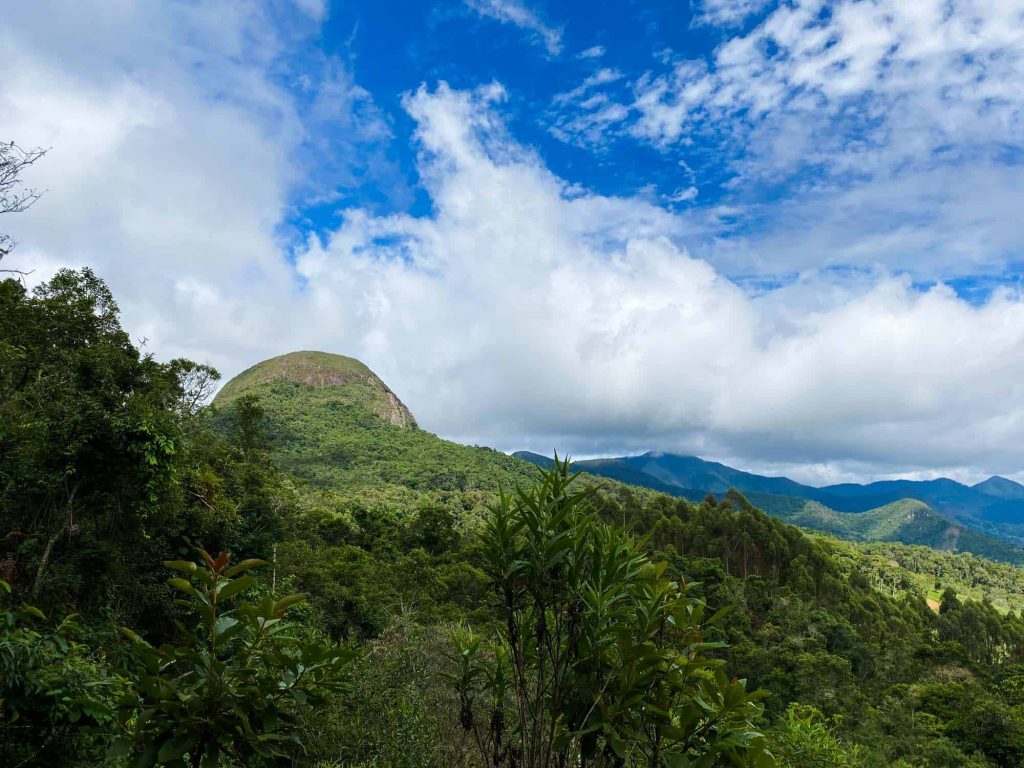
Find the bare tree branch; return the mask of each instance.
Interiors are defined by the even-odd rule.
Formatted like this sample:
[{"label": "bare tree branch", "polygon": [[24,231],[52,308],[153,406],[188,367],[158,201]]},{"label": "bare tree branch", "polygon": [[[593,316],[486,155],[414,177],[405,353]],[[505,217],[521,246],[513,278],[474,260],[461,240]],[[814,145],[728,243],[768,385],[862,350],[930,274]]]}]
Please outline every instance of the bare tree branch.
[{"label": "bare tree branch", "polygon": [[[0,143],[0,214],[9,213],[20,213],[30,208],[43,193],[33,188],[25,188],[20,177],[23,170],[32,165],[45,155],[50,150],[41,148],[23,149],[12,141],[8,143]],[[0,261],[12,251],[16,244],[13,238],[8,234],[0,232]],[[0,272],[11,272],[23,275],[28,273],[17,270],[2,269]]]}]

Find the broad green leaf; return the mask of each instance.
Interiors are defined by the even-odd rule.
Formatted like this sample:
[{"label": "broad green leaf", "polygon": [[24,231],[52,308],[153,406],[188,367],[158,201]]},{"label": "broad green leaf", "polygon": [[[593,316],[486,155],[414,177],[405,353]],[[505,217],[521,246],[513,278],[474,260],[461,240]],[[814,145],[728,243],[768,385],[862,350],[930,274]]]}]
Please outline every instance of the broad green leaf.
[{"label": "broad green leaf", "polygon": [[194,597],[198,598],[199,594],[194,587],[188,580],[178,577],[167,580],[169,584],[179,590]]},{"label": "broad green leaf", "polygon": [[21,610],[31,616],[41,621],[46,621],[46,616],[36,607],[22,602]]},{"label": "broad green leaf", "polygon": [[266,566],[267,562],[263,560],[250,558],[242,561],[224,571],[224,576],[228,578],[234,578],[235,576],[253,568]]},{"label": "broad green leaf", "polygon": [[219,636],[223,635],[225,632],[238,624],[238,620],[230,616],[220,616],[215,623],[215,634]]},{"label": "broad green leaf", "polygon": [[300,594],[294,594],[281,598],[280,600],[276,601],[273,607],[273,614],[280,617],[289,607],[305,600],[304,596]]},{"label": "broad green leaf", "polygon": [[153,648],[151,644],[130,629],[122,626],[123,627],[118,627],[119,632],[133,642],[146,648],[151,649]]},{"label": "broad green leaf", "polygon": [[198,568],[195,562],[183,560],[173,560],[169,561],[165,561],[164,565],[169,568],[179,571],[186,574],[194,574]]},{"label": "broad green leaf", "polygon": [[225,601],[253,586],[256,582],[255,576],[247,575],[231,581],[224,586],[218,588],[217,599],[220,601]]}]

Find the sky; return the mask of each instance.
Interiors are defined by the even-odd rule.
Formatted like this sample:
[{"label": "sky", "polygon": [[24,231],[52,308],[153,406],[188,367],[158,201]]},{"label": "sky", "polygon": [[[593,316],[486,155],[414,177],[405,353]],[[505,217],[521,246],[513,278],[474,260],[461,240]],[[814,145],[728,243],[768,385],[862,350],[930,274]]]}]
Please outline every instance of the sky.
[{"label": "sky", "polygon": [[297,349],[318,349],[361,358],[391,386],[428,430],[464,443],[588,456],[675,450],[813,483],[947,475],[971,483],[996,473],[1024,480],[1024,76],[1024,0],[665,1],[601,3],[542,0],[189,0],[39,0],[5,4],[0,34],[0,140],[52,149],[24,179],[46,193],[31,210],[0,222],[20,244],[3,266],[31,270],[30,283],[45,280],[59,268],[90,266],[112,286],[131,336],[161,360],[182,356],[214,365],[228,378],[261,359]]}]

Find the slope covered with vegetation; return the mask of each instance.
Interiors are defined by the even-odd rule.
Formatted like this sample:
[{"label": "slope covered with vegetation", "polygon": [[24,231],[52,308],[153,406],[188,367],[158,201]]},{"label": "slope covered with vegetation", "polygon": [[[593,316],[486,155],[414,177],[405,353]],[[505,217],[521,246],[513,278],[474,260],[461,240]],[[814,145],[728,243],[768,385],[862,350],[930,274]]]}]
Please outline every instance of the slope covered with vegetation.
[{"label": "slope covered with vegetation", "polygon": [[383,381],[360,361],[345,356],[313,351],[299,351],[285,354],[259,363],[244,371],[225,384],[217,394],[214,403],[222,406],[230,403],[251,390],[274,383],[285,382],[311,390],[324,390],[329,392],[333,402],[340,409],[355,407],[372,413],[382,420],[395,426],[415,429],[417,425],[412,414]]},{"label": "slope covered with vegetation", "polygon": [[[797,495],[785,495],[781,492],[813,494],[817,490],[783,478],[768,478],[738,471],[718,463],[667,454],[646,454],[622,459],[594,459],[576,462],[573,466],[579,471],[698,502],[709,493],[721,498],[730,488],[738,490],[765,512],[796,525],[850,539],[866,541],[894,541],[912,545],[918,544],[945,551],[968,552],[1012,564],[1024,564],[1024,547],[948,519],[923,502],[908,498],[888,503],[883,506],[854,512],[839,512],[822,503]],[[512,454],[538,466],[548,466],[552,459],[534,453],[522,451]],[[1012,489],[1000,484],[1003,493],[1012,493]]]},{"label": "slope covered with vegetation", "polygon": [[878,508],[856,513],[838,512],[814,501],[783,499],[752,494],[748,497],[767,512],[795,525],[832,534],[844,538],[862,541],[895,542],[911,545],[922,545],[941,551],[972,553],[984,557],[1016,565],[1024,564],[1024,549],[1004,541],[950,521],[940,515],[922,502],[908,498]]},{"label": "slope covered with vegetation", "polygon": [[951,588],[958,596],[990,604],[1003,614],[1012,611],[1019,615],[1024,608],[1024,571],[1020,567],[979,557],[969,553],[949,553],[918,545],[910,546],[892,542],[861,543],[821,537],[831,548],[837,560],[850,574],[858,572],[864,575],[878,591],[896,597],[908,595],[926,599],[932,608],[939,609],[944,591]]},{"label": "slope covered with vegetation", "polygon": [[[977,559],[892,544],[857,544],[807,533],[765,513],[736,491],[694,500],[532,465],[493,451],[455,445],[408,425],[395,425],[375,407],[380,391],[363,373],[343,381],[261,373],[228,387],[213,408],[202,407],[216,374],[185,360],[164,364],[140,354],[120,328],[114,299],[94,274],[64,272],[32,294],[13,280],[0,285],[0,576],[5,584],[0,627],[0,754],[4,765],[331,766],[800,766],[1014,766],[1024,764],[1024,633],[1017,571]],[[299,360],[331,369],[331,357]]]},{"label": "slope covered with vegetation", "polygon": [[227,383],[214,399],[214,423],[225,432],[231,419],[230,404],[244,394],[258,399],[264,412],[267,439],[279,466],[297,479],[319,489],[346,490],[397,486],[418,491],[441,491],[496,490],[500,481],[509,485],[532,476],[528,464],[491,449],[465,446],[441,439],[416,427],[411,413],[369,368],[351,358],[323,353],[293,353],[258,364]]}]

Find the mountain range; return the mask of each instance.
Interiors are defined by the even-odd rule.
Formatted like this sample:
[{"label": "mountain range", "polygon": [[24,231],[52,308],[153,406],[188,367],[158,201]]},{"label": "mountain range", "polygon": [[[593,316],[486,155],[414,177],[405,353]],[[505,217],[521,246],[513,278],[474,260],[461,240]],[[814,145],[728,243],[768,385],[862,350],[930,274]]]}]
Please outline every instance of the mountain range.
[{"label": "mountain range", "polygon": [[[1024,485],[996,475],[971,487],[947,478],[924,481],[897,480],[860,484],[847,483],[814,488],[787,478],[755,474],[693,456],[651,451],[641,455],[583,460],[573,463],[578,470],[694,500],[709,494],[720,496],[734,488],[767,512],[797,524],[851,538],[867,540],[886,540],[968,551],[1011,562],[1020,562],[1021,550],[1016,546],[1024,541]],[[551,458],[521,450],[512,455],[543,467]]]},{"label": "mountain range", "polygon": [[[546,464],[552,460],[529,452],[511,456],[491,449],[465,446],[446,441],[418,427],[411,412],[378,376],[356,359],[308,350],[266,360],[239,374],[221,389],[214,401],[215,421],[230,420],[231,403],[243,395],[257,396],[266,414],[266,428],[278,464],[297,480],[322,489],[392,488],[396,478],[415,493],[494,489],[526,481],[532,476],[531,464]],[[1004,511],[1024,506],[1024,486],[996,477],[971,489],[949,480],[914,484],[878,483],[867,486],[844,485],[818,489],[788,479],[756,475],[694,457],[649,452],[645,455],[575,462],[577,468],[593,475],[695,501],[711,493],[721,496],[733,487],[766,512],[793,524],[854,540],[920,544],[944,550],[969,552],[997,560],[1024,565],[1024,551],[1003,525],[972,517],[976,513]]]}]

